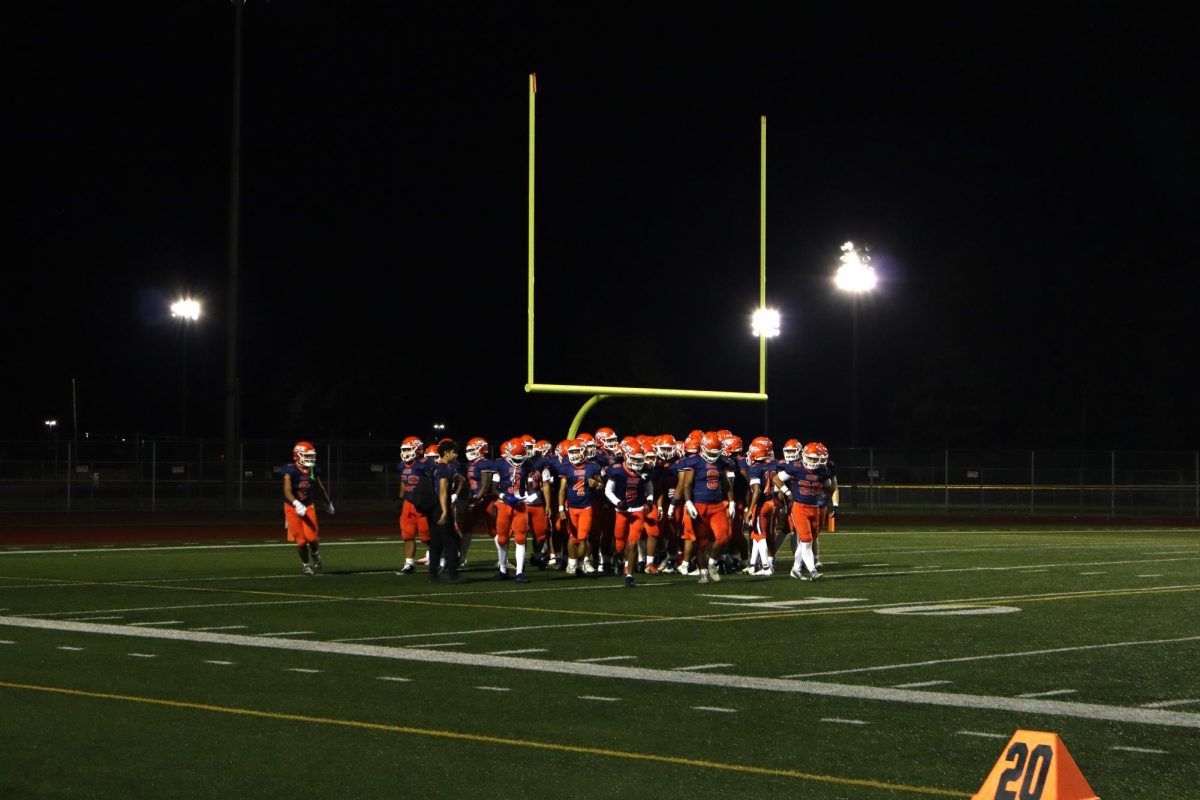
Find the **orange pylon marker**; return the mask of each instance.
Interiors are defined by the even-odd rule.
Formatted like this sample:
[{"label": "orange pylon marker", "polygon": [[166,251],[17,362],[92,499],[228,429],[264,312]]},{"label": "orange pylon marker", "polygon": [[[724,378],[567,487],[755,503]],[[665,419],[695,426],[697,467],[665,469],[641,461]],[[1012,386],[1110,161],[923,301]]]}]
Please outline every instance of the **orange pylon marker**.
[{"label": "orange pylon marker", "polygon": [[1009,741],[992,770],[972,800],[1099,800],[1060,738],[1055,733],[1024,730],[1018,730]]}]

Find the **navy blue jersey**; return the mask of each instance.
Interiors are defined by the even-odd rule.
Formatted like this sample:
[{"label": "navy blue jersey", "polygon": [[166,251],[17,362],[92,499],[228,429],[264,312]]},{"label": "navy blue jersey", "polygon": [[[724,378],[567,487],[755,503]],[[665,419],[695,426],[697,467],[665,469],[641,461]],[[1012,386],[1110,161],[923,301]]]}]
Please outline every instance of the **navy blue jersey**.
[{"label": "navy blue jersey", "polygon": [[721,479],[728,470],[729,464],[722,464],[720,458],[715,462],[709,462],[699,455],[691,455],[678,463],[678,472],[692,471],[695,475],[692,488],[692,499],[697,503],[717,503],[727,499],[726,495],[721,485]]},{"label": "navy blue jersey", "polygon": [[811,471],[805,468],[800,461],[782,465],[779,471],[782,480],[787,476],[786,483],[791,491],[791,495],[794,501],[809,505],[819,506],[824,504],[827,479],[821,471]]},{"label": "navy blue jersey", "polygon": [[420,482],[422,476],[428,475],[432,478],[434,465],[426,459],[416,459],[411,464],[403,465],[400,472],[400,481],[403,488],[403,499],[415,503],[415,491]]},{"label": "navy blue jersey", "polygon": [[468,476],[471,497],[478,498],[483,485],[483,473],[494,471],[493,461],[483,458],[478,458],[468,464],[467,474]]},{"label": "navy blue jersey", "polygon": [[644,474],[631,470],[623,463],[613,467],[608,471],[607,480],[612,487],[612,494],[629,509],[643,506],[651,494],[649,478]]},{"label": "navy blue jersey", "polygon": [[302,471],[295,463],[283,467],[282,474],[290,477],[293,496],[307,506],[313,505],[314,500],[313,493],[317,471],[316,466],[308,468],[308,474]]},{"label": "navy blue jersey", "polygon": [[566,481],[566,505],[571,508],[586,508],[592,506],[596,491],[588,482],[600,478],[601,467],[593,461],[586,461],[578,465],[567,465],[560,474],[560,478]]}]

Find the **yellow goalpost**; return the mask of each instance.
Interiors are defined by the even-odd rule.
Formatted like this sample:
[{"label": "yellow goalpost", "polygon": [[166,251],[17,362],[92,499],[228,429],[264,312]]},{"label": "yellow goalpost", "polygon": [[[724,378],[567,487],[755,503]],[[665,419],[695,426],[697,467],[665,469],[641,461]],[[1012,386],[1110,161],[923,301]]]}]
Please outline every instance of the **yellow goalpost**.
[{"label": "yellow goalpost", "polygon": [[[530,74],[529,79],[528,223],[527,356],[527,379],[524,390],[528,393],[575,394],[592,396],[582,405],[571,424],[566,438],[574,438],[586,414],[596,403],[610,396],[622,396],[732,400],[764,402],[769,398],[766,392],[766,335],[759,334],[759,388],[757,392],[742,392],[703,390],[537,383],[534,376],[535,269],[535,153],[536,131],[536,74]],[[766,117],[762,115],[760,137],[760,298],[759,309],[766,308]]]}]

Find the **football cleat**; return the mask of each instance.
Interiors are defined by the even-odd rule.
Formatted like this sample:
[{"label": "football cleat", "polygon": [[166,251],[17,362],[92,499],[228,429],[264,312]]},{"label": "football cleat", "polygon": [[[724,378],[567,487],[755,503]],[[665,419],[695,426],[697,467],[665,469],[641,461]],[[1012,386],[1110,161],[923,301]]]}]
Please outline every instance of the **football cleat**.
[{"label": "football cleat", "polygon": [[678,566],[678,573],[685,576],[689,574],[689,565],[686,561]]},{"label": "football cleat", "polygon": [[653,564],[650,564],[645,566],[645,574],[655,575],[660,573],[658,567]]},{"label": "football cleat", "polygon": [[587,574],[593,574],[598,570],[594,567],[590,560],[585,559],[582,564],[583,568],[583,572]]},{"label": "football cleat", "polygon": [[633,574],[626,574],[624,578],[624,582],[625,586],[629,588],[633,588],[635,584],[635,580]]},{"label": "football cleat", "polygon": [[568,564],[566,568],[566,573],[569,575],[575,575],[577,570],[577,566]]},{"label": "football cleat", "polygon": [[525,575],[524,571],[516,574],[514,581],[521,584],[526,584],[531,582],[529,577]]},{"label": "football cleat", "polygon": [[700,576],[698,582],[701,584],[705,584],[709,583],[709,572],[702,569],[698,571]]},{"label": "football cleat", "polygon": [[793,567],[789,574],[792,578],[800,580],[804,580],[804,576],[803,572],[799,569]]},{"label": "football cleat", "polygon": [[412,574],[415,572],[415,567],[411,564],[407,564],[400,570],[395,574],[400,576]]},{"label": "football cleat", "polygon": [[302,570],[303,574],[309,576],[314,575],[313,569],[309,564],[304,564]]},{"label": "football cleat", "polygon": [[503,581],[508,580],[508,575],[506,572],[498,571],[492,577],[492,581]]},{"label": "football cleat", "polygon": [[707,570],[709,576],[713,582],[719,582],[721,579],[721,572],[718,565],[710,564]]},{"label": "football cleat", "polygon": [[429,561],[428,553],[426,555],[416,560],[415,563],[419,565],[428,565]]},{"label": "football cleat", "polygon": [[815,581],[821,578],[821,573],[815,570],[812,570],[809,575],[809,580]]},{"label": "football cleat", "polygon": [[319,571],[323,569],[323,561],[319,555],[314,555],[312,565],[314,570]]}]

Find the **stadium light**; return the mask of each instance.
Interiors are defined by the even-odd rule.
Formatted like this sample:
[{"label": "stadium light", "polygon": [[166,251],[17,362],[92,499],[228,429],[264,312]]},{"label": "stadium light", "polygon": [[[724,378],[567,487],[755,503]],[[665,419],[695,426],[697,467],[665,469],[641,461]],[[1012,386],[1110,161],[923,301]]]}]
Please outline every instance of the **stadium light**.
[{"label": "stadium light", "polygon": [[759,308],[752,314],[752,332],[754,336],[771,338],[780,334],[780,314],[777,310],[765,308]]},{"label": "stadium light", "polygon": [[874,269],[870,264],[871,259],[864,249],[861,253],[852,242],[847,242],[841,246],[842,254],[840,258],[842,265],[838,268],[835,278],[835,283],[840,290],[856,294],[870,291],[877,286],[877,276]]},{"label": "stadium light", "polygon": [[445,423],[434,423],[432,427],[434,431],[445,431]]},{"label": "stadium light", "polygon": [[840,264],[835,275],[835,283],[838,289],[849,294],[851,298],[852,328],[851,403],[851,448],[858,447],[858,304],[860,296],[873,290],[877,284],[877,276],[874,269],[870,264],[871,259],[865,247],[861,252],[852,242],[848,241],[841,246]]},{"label": "stadium light", "polygon": [[57,425],[57,421],[53,419],[45,420],[45,425],[48,430],[53,431],[55,430]]},{"label": "stadium light", "polygon": [[180,385],[180,415],[181,437],[186,437],[187,433],[187,334],[190,323],[198,321],[201,315],[201,305],[199,301],[191,298],[181,298],[170,305],[171,316],[181,322],[181,362]]},{"label": "stadium light", "polygon": [[172,316],[179,319],[184,319],[194,321],[198,320],[201,314],[201,306],[199,301],[189,298],[183,298],[171,304],[170,309]]}]

